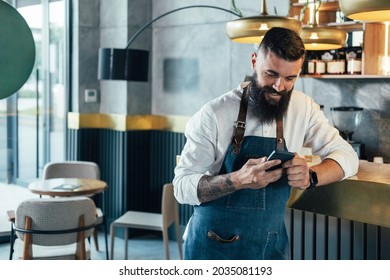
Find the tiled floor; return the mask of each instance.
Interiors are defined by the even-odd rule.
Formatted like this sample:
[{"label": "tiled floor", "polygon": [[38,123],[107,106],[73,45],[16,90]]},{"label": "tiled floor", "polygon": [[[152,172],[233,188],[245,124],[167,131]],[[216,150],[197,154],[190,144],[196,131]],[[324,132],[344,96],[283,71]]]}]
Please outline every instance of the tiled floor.
[{"label": "tiled floor", "polygon": [[[129,239],[128,244],[128,259],[145,260],[162,260],[165,258],[163,241],[160,234],[156,232],[156,235],[152,234],[135,238]],[[6,210],[15,209],[19,202],[30,197],[36,197],[36,195],[32,194],[25,188],[18,186],[0,184],[0,239],[4,239],[9,235],[10,225],[6,217]],[[106,259],[104,236],[102,232],[99,232],[99,244],[100,250],[98,253],[95,249],[93,242],[92,241],[91,255],[91,259],[96,260],[102,260]],[[115,254],[113,258],[119,260],[124,258],[124,240],[116,237],[114,250]],[[9,242],[2,242],[0,245],[0,260],[9,260]],[[178,261],[179,257],[177,242],[173,241],[170,241],[170,251],[171,259]],[[110,238],[108,235],[108,242],[110,242]]]},{"label": "tiled floor", "polygon": [[[161,237],[157,235],[148,235],[145,236],[129,239],[128,244],[128,259],[133,260],[165,260],[164,247]],[[102,233],[99,233],[99,243],[100,251],[98,252],[94,249],[94,245],[92,242],[91,255],[91,260],[105,260],[106,258],[103,235]],[[115,250],[114,260],[124,260],[124,241],[120,238],[116,238],[114,252]],[[0,243],[0,260],[9,260],[9,242]],[[180,260],[179,256],[177,244],[175,241],[170,241],[170,255],[172,260]]]}]

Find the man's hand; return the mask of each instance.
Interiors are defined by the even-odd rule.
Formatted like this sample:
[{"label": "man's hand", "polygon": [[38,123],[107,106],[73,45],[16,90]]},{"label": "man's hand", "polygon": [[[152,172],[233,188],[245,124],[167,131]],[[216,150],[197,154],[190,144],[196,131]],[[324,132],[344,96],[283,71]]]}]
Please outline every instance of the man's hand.
[{"label": "man's hand", "polygon": [[297,153],[295,153],[295,157],[291,160],[286,162],[281,167],[286,168],[286,172],[288,180],[288,184],[292,187],[296,187],[301,189],[305,189],[310,185],[309,168],[309,167],[305,158],[301,157],[299,157]]},{"label": "man's hand", "polygon": [[272,167],[280,164],[282,160],[273,160],[267,161],[267,157],[264,157],[256,159],[249,159],[242,167],[242,168],[232,173],[213,176],[204,175],[200,180],[198,185],[197,194],[200,202],[204,203],[210,201],[220,198],[233,192],[240,189],[258,189],[266,187],[270,183],[278,181],[284,173],[287,173],[289,184],[293,187],[306,188],[309,184],[309,169],[305,159],[295,154],[294,158],[286,162],[281,166],[284,168],[279,168],[272,171],[265,171]]},{"label": "man's hand", "polygon": [[283,173],[283,169],[281,168],[271,171],[265,171],[268,169],[281,163],[281,161],[277,160],[267,161],[266,157],[255,159],[250,159],[243,165],[241,169],[231,174],[231,180],[234,186],[238,189],[243,189],[247,188],[254,189],[264,188],[270,183],[274,182],[280,179]]}]

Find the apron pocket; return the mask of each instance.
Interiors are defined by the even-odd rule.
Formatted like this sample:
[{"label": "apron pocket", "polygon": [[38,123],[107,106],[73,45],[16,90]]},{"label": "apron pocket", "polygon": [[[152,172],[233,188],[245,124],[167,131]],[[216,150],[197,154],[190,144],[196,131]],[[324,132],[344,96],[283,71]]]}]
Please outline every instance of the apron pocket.
[{"label": "apron pocket", "polygon": [[213,231],[209,230],[207,234],[208,238],[215,241],[222,243],[231,243],[235,242],[239,240],[239,235],[234,235],[232,238],[228,239],[224,239],[219,236],[215,233]]}]

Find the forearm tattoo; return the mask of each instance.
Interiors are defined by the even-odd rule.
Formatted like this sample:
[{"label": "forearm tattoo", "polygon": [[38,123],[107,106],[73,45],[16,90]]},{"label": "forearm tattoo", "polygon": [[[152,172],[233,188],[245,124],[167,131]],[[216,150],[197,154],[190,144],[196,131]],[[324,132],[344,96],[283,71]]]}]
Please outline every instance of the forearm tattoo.
[{"label": "forearm tattoo", "polygon": [[224,174],[226,175],[210,176],[205,175],[201,178],[198,184],[197,194],[199,199],[201,203],[208,202],[220,198],[229,194],[235,191],[235,187],[234,187],[229,174]]}]

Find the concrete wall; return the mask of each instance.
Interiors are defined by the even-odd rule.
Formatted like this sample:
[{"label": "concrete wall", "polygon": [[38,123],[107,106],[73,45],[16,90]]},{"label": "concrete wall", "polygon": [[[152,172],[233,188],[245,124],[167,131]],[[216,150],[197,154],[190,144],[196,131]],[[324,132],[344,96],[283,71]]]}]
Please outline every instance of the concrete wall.
[{"label": "concrete wall", "polygon": [[[73,0],[72,22],[73,42],[72,93],[72,111],[84,113],[131,114],[151,114],[151,96],[150,83],[115,81],[97,81],[98,54],[99,48],[125,48],[130,37],[146,22],[151,19],[151,0],[103,0],[99,1],[93,0]],[[147,29],[134,43],[131,48],[151,50],[151,30]],[[84,89],[98,89],[99,103],[84,103]]]},{"label": "concrete wall", "polygon": [[[203,104],[237,86],[245,75],[251,75],[250,56],[254,49],[252,45],[237,44],[230,41],[225,32],[225,22],[237,18],[229,13],[213,9],[199,8],[183,10],[169,15],[156,22],[136,39],[131,48],[151,50],[149,82],[96,81],[98,47],[116,47],[123,48],[133,33],[147,21],[175,8],[191,5],[211,5],[231,9],[231,0],[112,0],[74,0],[74,37],[73,110],[85,113],[93,112],[127,114],[185,115],[189,116],[196,112]],[[390,95],[390,79],[375,78],[371,79],[322,79],[300,78],[295,87],[314,97],[317,102],[325,106],[325,114],[331,119],[329,108],[335,106],[359,106],[365,108],[362,123],[353,136],[355,140],[365,143],[367,155],[370,161],[374,155],[384,156],[385,162],[390,162],[390,150],[389,137],[390,117],[388,112]],[[246,16],[259,15],[262,1],[236,0],[236,4]],[[267,0],[268,14],[275,14],[275,6],[279,16],[288,15],[288,1]],[[84,88],[96,87],[100,94],[100,103],[85,104],[83,99]]]},{"label": "concrete wall", "polygon": [[89,0],[72,0],[72,8],[71,12],[72,20],[72,44],[71,49],[72,57],[71,68],[72,90],[72,100],[71,107],[72,111],[83,113],[98,112],[100,107],[99,103],[84,103],[84,93],[85,89],[98,89],[99,85],[97,78],[97,67],[98,61],[97,59],[100,34],[99,21],[100,8],[99,1]]},{"label": "concrete wall", "polygon": [[301,90],[315,99],[320,104],[324,105],[324,112],[332,123],[332,118],[330,108],[340,106],[355,106],[364,108],[360,125],[354,133],[352,137],[354,141],[366,144],[366,151],[367,159],[371,161],[374,156],[380,156],[384,157],[385,162],[390,162],[390,145],[389,141],[390,137],[390,77],[388,78],[354,79],[323,79],[301,78],[297,81],[295,88]]},{"label": "concrete wall", "polygon": [[[205,103],[237,86],[243,79],[245,75],[251,75],[251,54],[254,50],[254,45],[240,44],[234,43],[228,38],[225,27],[227,21],[236,19],[239,17],[223,11],[207,8],[193,8],[174,13],[155,23],[153,27],[152,90],[152,114],[159,114],[192,115]],[[230,0],[213,0],[209,1],[193,0],[174,0],[162,1],[154,0],[153,5],[153,18],[172,9],[189,5],[211,5],[228,9],[232,9]],[[260,15],[261,1],[243,1],[237,0],[236,5],[245,16]],[[274,14],[274,7],[277,3],[286,9],[280,9],[279,15],[288,15],[288,1],[268,1],[267,7],[269,14]]]}]

